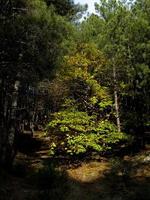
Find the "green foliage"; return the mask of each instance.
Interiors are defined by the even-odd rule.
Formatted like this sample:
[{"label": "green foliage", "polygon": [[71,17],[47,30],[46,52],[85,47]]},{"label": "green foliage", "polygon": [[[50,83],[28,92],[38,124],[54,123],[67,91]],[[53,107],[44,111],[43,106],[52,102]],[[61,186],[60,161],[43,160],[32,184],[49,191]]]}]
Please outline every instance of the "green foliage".
[{"label": "green foliage", "polygon": [[57,66],[60,61],[62,56],[66,50],[66,45],[64,41],[69,39],[72,31],[72,26],[66,19],[62,17],[57,15],[52,8],[48,9],[46,3],[42,0],[32,0],[30,1],[19,0],[15,1],[12,1],[12,4],[5,5],[10,11],[8,16],[6,11],[0,18],[0,24],[1,28],[0,33],[0,52],[2,53],[1,62],[3,65],[0,72],[6,76],[13,78],[14,75],[15,79],[17,74],[23,78],[27,78],[29,82],[31,79],[37,77],[41,79],[46,76],[49,77],[50,72]]},{"label": "green foliage", "polygon": [[[135,133],[141,131],[141,134],[149,121],[149,63],[149,18],[149,1],[143,1],[139,0],[129,5],[123,1],[109,0],[110,1],[102,0],[96,6],[98,12],[101,13],[99,17],[93,15],[81,24],[80,27],[77,41],[79,42],[73,52],[64,57],[64,65],[60,74],[69,86],[68,91],[68,100],[73,99],[73,102],[65,105],[66,110],[59,113],[66,116],[59,119],[57,113],[49,126],[59,134],[63,133],[64,138],[63,147],[65,151],[71,154],[85,153],[90,149],[98,151],[104,151],[112,147],[112,144],[118,143],[124,136],[116,131],[116,126],[110,121],[115,118],[114,113],[114,103],[111,96],[114,92],[114,84],[117,93],[120,110],[120,114],[122,121],[121,125],[123,129],[129,131],[133,128]],[[115,66],[116,76],[114,81],[113,72]],[[95,117],[90,120],[89,117]]]},{"label": "green foliage", "polygon": [[[150,97],[149,92],[149,68],[150,64],[148,56],[149,58],[150,47],[149,49],[150,21],[150,16],[148,11],[150,7],[150,1],[142,0],[133,1],[129,2],[112,0],[101,0],[96,6],[97,11],[100,13],[99,22],[103,21],[103,28],[97,32],[97,36],[93,37],[98,39],[97,40],[98,47],[103,51],[108,59],[107,64],[97,72],[97,77],[101,85],[109,87],[110,90],[114,91],[113,69],[115,66],[116,74],[116,78],[115,82],[119,98],[120,111],[122,122],[122,127],[125,131],[134,133],[136,138],[139,133],[143,138],[143,132],[148,129],[145,125],[149,120]],[[84,26],[88,28],[89,24],[85,22]],[[91,26],[92,28],[92,22],[90,22]]]},{"label": "green foliage", "polygon": [[47,128],[47,132],[51,134],[52,140],[51,138],[50,153],[51,155],[59,153],[66,153],[71,155],[76,154],[81,154],[90,151],[104,152],[111,148],[113,144],[116,144],[125,137],[124,137],[123,133],[118,133],[116,126],[108,119],[112,115],[113,117],[113,102],[108,88],[100,85],[96,77],[97,73],[106,63],[104,55],[97,48],[94,44],[86,44],[82,43],[84,44],[77,45],[75,53],[64,57],[64,65],[60,70],[58,77],[62,77],[62,81],[68,85],[68,95],[65,102],[62,106],[62,110],[55,113],[52,117],[52,121],[48,124]]},{"label": "green foliage", "polygon": [[53,117],[52,121],[48,124],[47,129],[48,134],[50,133],[52,138],[50,148],[50,154],[53,155],[56,153],[63,153],[71,155],[73,155],[85,153],[89,151],[104,152],[110,149],[111,149],[112,145],[117,143],[122,140],[127,138],[124,133],[119,132],[118,134],[116,126],[112,123],[110,121],[106,120],[97,121],[96,116],[90,116],[85,112],[80,112],[76,110],[68,109],[69,110],[62,111],[54,114]]},{"label": "green foliage", "polygon": [[99,104],[101,112],[102,111],[108,108],[109,107],[111,107],[113,103],[111,100],[106,101],[105,99],[103,102],[102,100]]},{"label": "green foliage", "polygon": [[99,17],[100,16],[95,15],[91,15],[87,20],[82,22],[80,26],[80,30],[81,29],[79,33],[80,37],[80,40],[83,42],[87,43],[91,42],[96,44],[97,45],[98,40],[100,36],[100,33],[103,31],[104,25],[103,19],[102,21]]},{"label": "green foliage", "polygon": [[51,121],[48,125],[49,127],[54,128],[57,126],[59,126],[62,132],[65,132],[63,131],[66,127],[67,131],[72,130],[76,131],[87,132],[90,125],[93,121],[96,118],[93,116],[88,116],[86,112],[78,112],[75,110],[70,109],[68,110],[59,112],[54,114],[54,120]]},{"label": "green foliage", "polygon": [[79,4],[75,4],[74,1],[70,0],[44,0],[47,4],[49,6],[54,6],[55,10],[56,13],[62,16],[64,16],[72,20],[76,18],[78,13],[83,11],[81,10],[84,10],[84,6],[80,6]]}]

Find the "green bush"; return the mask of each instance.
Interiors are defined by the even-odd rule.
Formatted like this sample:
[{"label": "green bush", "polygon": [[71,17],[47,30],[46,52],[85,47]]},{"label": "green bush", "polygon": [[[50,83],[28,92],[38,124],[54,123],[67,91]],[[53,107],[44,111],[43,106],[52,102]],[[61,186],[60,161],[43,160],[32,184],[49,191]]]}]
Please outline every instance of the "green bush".
[{"label": "green bush", "polygon": [[115,144],[124,139],[126,139],[126,135],[123,133],[117,131],[117,129],[116,125],[111,122],[107,120],[105,120],[97,121],[97,119],[96,115],[89,116],[86,112],[81,112],[74,109],[67,109],[69,110],[62,111],[54,114],[53,117],[52,121],[48,124],[47,129],[47,133],[52,135],[51,136],[50,154],[53,155],[57,153],[63,153],[71,155],[73,155],[85,153],[89,151],[104,152],[112,148],[112,145]]}]

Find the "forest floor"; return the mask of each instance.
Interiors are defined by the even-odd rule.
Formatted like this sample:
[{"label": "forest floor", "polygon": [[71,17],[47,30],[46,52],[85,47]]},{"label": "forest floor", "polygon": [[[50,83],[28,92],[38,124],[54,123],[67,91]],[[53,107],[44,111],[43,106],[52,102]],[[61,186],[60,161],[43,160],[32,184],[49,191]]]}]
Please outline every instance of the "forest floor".
[{"label": "forest floor", "polygon": [[74,161],[74,162],[60,157],[55,159],[49,158],[49,151],[48,138],[44,137],[40,132],[36,132],[33,138],[27,137],[23,144],[20,146],[19,151],[14,162],[13,169],[9,174],[1,170],[0,173],[0,200],[73,200],[116,200],[150,200],[150,149],[148,146],[145,150],[133,155],[126,155],[121,158],[117,157],[109,158],[99,157],[92,160],[82,160],[82,162]]}]

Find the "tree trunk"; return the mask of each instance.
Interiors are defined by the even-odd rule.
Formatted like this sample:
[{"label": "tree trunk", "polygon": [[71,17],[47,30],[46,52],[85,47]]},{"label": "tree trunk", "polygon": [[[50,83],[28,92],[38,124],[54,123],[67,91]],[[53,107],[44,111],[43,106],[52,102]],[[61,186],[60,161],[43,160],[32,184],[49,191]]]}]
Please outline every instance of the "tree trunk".
[{"label": "tree trunk", "polygon": [[[14,86],[14,88],[11,95],[12,97],[11,101],[11,105],[8,104],[7,107],[9,108],[4,108],[6,107],[6,101],[9,101],[8,97],[6,95],[6,99],[3,106],[3,115],[6,120],[8,121],[4,120],[3,127],[1,127],[1,135],[0,140],[1,138],[0,145],[0,164],[8,168],[11,167],[12,162],[14,157],[14,146],[15,132],[15,128],[16,116],[15,112],[17,107],[18,91],[19,87],[19,82],[17,81],[15,81]],[[8,109],[10,112],[9,116],[5,116],[6,114],[6,112],[4,111]]]},{"label": "tree trunk", "polygon": [[114,67],[113,65],[113,72],[114,86],[114,94],[115,106],[116,116],[116,120],[117,124],[118,132],[121,132],[121,126],[120,122],[119,109],[118,97],[117,84],[116,69],[115,65]]}]

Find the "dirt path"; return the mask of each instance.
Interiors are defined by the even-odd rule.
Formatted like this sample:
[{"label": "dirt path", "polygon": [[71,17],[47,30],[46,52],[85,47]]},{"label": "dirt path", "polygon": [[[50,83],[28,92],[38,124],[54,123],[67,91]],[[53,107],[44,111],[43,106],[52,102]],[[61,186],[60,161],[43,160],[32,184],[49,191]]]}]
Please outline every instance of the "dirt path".
[{"label": "dirt path", "polygon": [[70,168],[59,165],[55,165],[48,155],[49,151],[48,138],[44,137],[42,133],[38,132],[34,135],[34,138],[23,144],[26,148],[22,148],[18,154],[17,154],[14,166],[13,176],[11,175],[4,176],[3,181],[3,189],[0,190],[0,200],[76,200],[126,200],[150,200],[150,158],[150,152],[149,150],[135,156],[127,156],[122,160],[117,158],[110,160],[104,159],[100,161],[94,161],[84,162],[79,166]]}]

